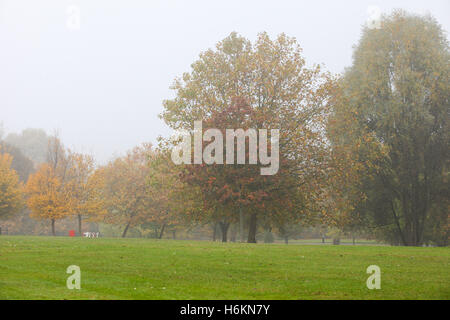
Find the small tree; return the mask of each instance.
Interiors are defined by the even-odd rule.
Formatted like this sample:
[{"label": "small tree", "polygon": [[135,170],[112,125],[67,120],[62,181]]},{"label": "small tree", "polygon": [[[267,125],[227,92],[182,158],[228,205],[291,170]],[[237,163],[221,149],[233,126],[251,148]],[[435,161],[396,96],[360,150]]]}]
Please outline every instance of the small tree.
[{"label": "small tree", "polygon": [[112,224],[124,226],[122,234],[125,238],[130,228],[147,222],[152,205],[147,178],[149,170],[147,164],[148,158],[152,152],[151,145],[145,143],[143,146],[135,148],[129,152],[124,157],[118,158],[98,170],[97,174],[102,183],[102,193],[104,197],[104,205],[107,211],[103,221]]},{"label": "small tree", "polygon": [[102,184],[102,177],[94,172],[94,161],[91,156],[77,153],[69,153],[68,157],[70,163],[67,175],[67,182],[65,185],[66,192],[69,200],[69,206],[71,214],[77,217],[78,221],[78,230],[80,235],[82,235],[82,217],[85,216],[94,219],[103,216],[106,212],[101,188]]},{"label": "small tree", "polygon": [[70,214],[69,199],[58,176],[57,176],[53,167],[46,163],[41,165],[36,173],[31,175],[26,186],[26,191],[28,196],[27,201],[28,206],[31,210],[31,216],[38,219],[50,219],[51,225],[52,235],[56,236],[55,227],[55,221],[66,217]]},{"label": "small tree", "polygon": [[5,153],[6,154],[0,154],[0,219],[6,218],[20,211],[23,207],[24,202],[23,197],[22,185],[19,181],[19,177],[15,170],[11,169],[12,158],[9,154]]}]

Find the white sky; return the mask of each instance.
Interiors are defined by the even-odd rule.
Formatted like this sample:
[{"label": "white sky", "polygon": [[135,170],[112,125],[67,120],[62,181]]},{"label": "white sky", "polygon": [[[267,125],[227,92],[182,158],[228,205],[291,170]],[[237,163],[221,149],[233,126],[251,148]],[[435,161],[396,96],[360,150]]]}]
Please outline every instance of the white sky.
[{"label": "white sky", "polygon": [[[77,151],[91,153],[101,162],[145,141],[155,141],[158,135],[167,135],[171,132],[157,116],[162,110],[162,101],[173,96],[169,88],[175,78],[190,69],[190,65],[198,56],[200,52],[212,47],[234,30],[253,41],[258,32],[266,31],[273,37],[282,32],[297,38],[308,64],[321,63],[332,72],[340,72],[351,63],[352,47],[359,39],[362,27],[368,16],[368,6],[378,6],[382,12],[389,12],[394,8],[402,8],[414,13],[431,13],[446,30],[450,30],[450,0],[367,1],[363,0],[321,1],[208,0],[202,1],[142,0],[0,0],[0,119],[7,132],[18,132],[28,127],[44,128],[49,134],[58,128],[65,144]],[[80,30],[72,30],[67,27],[68,9],[73,4],[80,9]]]}]

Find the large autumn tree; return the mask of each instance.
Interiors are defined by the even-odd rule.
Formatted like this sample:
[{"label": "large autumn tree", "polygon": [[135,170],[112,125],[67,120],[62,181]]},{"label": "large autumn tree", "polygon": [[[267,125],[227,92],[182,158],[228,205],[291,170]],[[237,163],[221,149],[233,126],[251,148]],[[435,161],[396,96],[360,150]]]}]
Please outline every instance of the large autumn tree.
[{"label": "large autumn tree", "polygon": [[448,177],[449,141],[450,55],[447,37],[441,27],[432,17],[412,15],[401,11],[397,11],[383,18],[379,29],[365,28],[353,56],[353,64],[345,73],[334,100],[334,115],[329,129],[335,152],[348,160],[347,164],[354,164],[340,180],[340,185],[348,187],[346,193],[355,212],[371,221],[385,239],[404,245],[422,245],[428,230],[437,224],[441,226],[448,240]]},{"label": "large autumn tree", "polygon": [[[210,197],[205,200],[210,208],[223,211],[218,216],[223,218],[224,225],[235,220],[239,211],[244,211],[239,217],[241,228],[244,215],[248,218],[249,226],[248,242],[256,242],[256,229],[258,218],[266,224],[272,220],[281,225],[297,214],[299,208],[306,208],[321,195],[320,185],[323,180],[326,161],[327,143],[324,130],[327,113],[326,107],[333,81],[319,66],[307,67],[301,53],[301,49],[295,39],[282,34],[272,41],[266,33],[260,33],[254,44],[233,32],[213,49],[201,53],[199,59],[192,64],[192,70],[176,80],[172,88],[177,93],[175,98],[164,102],[164,110],[162,117],[168,125],[174,129],[182,129],[192,133],[194,121],[201,120],[210,125],[218,126],[219,130],[244,128],[267,129],[279,129],[279,140],[281,168],[276,175],[262,177],[256,166],[237,166],[233,170],[222,165],[190,172],[192,177],[197,177],[197,185],[209,186],[205,183],[209,178],[211,182],[210,190],[204,190],[204,194]],[[238,98],[245,102],[248,113],[246,117],[235,116],[225,117],[226,112],[238,112],[234,101]],[[299,198],[302,204],[295,203],[288,193],[298,194],[299,189],[304,196]],[[241,187],[246,185],[247,194]],[[281,203],[293,205],[281,206]]]}]

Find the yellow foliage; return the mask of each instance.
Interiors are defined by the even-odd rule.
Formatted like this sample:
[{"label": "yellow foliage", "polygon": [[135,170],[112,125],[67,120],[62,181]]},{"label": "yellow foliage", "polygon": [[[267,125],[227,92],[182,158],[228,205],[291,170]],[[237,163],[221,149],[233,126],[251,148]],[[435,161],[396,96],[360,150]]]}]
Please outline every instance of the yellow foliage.
[{"label": "yellow foliage", "polygon": [[19,177],[15,170],[11,169],[12,158],[9,154],[5,153],[6,154],[0,154],[0,218],[1,218],[17,213],[23,206],[23,195],[22,186],[19,181]]},{"label": "yellow foliage", "polygon": [[70,215],[70,203],[60,180],[55,173],[54,169],[48,164],[42,164],[36,173],[30,176],[26,186],[26,191],[28,196],[27,201],[28,206],[31,210],[31,216],[40,219],[60,219]]},{"label": "yellow foliage", "polygon": [[100,217],[106,213],[104,200],[101,192],[102,184],[102,176],[94,173],[94,162],[92,157],[87,155],[79,154],[70,154],[70,165],[66,179],[67,181],[64,188],[68,201],[70,214],[75,215],[80,215],[89,216],[92,218]]}]

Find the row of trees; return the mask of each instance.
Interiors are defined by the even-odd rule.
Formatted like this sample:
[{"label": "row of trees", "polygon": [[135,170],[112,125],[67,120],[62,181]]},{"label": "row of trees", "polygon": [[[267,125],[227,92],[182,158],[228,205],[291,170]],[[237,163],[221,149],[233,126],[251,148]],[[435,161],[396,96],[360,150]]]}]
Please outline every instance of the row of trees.
[{"label": "row of trees", "polygon": [[[283,34],[273,40],[264,32],[253,43],[233,32],[214,48],[203,52],[192,68],[174,83],[175,98],[165,101],[161,117],[173,130],[182,130],[194,136],[194,121],[202,120],[204,129],[217,128],[224,134],[225,129],[279,129],[279,169],[276,175],[260,175],[261,165],[184,164],[175,166],[170,156],[180,139],[161,139],[157,147],[145,144],[100,167],[95,167],[92,157],[65,150],[57,136],[49,139],[46,160],[28,180],[24,188],[27,203],[33,217],[51,220],[53,233],[55,221],[68,216],[76,216],[81,234],[83,217],[121,226],[123,238],[133,228],[138,228],[142,235],[153,231],[160,239],[169,228],[174,232],[178,226],[209,225],[215,233],[219,228],[223,241],[227,241],[230,227],[238,233],[240,241],[256,242],[257,230],[275,231],[287,237],[293,225],[326,225],[345,232],[363,232],[394,244],[419,245],[431,241],[439,245],[447,245],[449,232],[448,222],[449,104],[449,45],[445,34],[433,18],[410,15],[400,10],[383,18],[379,29],[364,29],[362,37],[354,52],[353,63],[341,76],[333,76],[318,66],[307,67],[296,40]],[[20,204],[20,182],[13,172],[5,170],[1,183],[13,185],[8,190],[9,198]],[[216,156],[225,153],[225,145],[200,142]],[[9,156],[3,155],[3,168],[12,164]],[[245,154],[247,164],[251,156],[247,147]],[[204,139],[210,141],[218,138],[214,136]],[[14,211],[12,205],[3,211]]]}]

